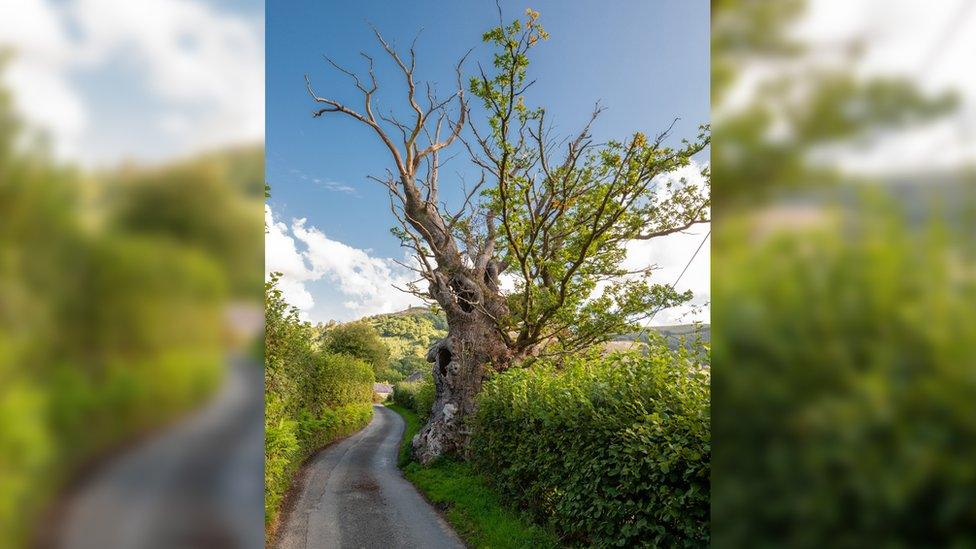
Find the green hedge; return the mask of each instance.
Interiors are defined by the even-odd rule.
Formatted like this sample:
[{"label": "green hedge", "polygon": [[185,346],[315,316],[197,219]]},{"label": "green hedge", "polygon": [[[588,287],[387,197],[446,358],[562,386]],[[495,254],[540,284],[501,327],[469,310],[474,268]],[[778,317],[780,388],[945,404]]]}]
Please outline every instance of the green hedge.
[{"label": "green hedge", "polygon": [[427,372],[422,380],[409,382],[402,381],[394,385],[392,397],[394,403],[409,409],[416,413],[422,422],[426,422],[430,414],[435,398],[435,387],[432,372]]},{"label": "green hedge", "polygon": [[277,277],[266,285],[265,390],[265,515],[269,537],[274,532],[282,499],[302,462],[324,445],[363,428],[372,418],[372,389],[374,374],[372,366],[360,359],[346,355],[316,351],[312,327],[299,319],[297,311],[283,300],[281,293],[275,286]]},{"label": "green hedge", "polygon": [[369,422],[373,413],[371,404],[358,403],[345,405],[335,409],[325,408],[316,416],[305,411],[297,420],[282,417],[272,423],[266,422],[265,443],[265,499],[266,521],[272,525],[277,518],[281,502],[291,483],[293,477],[303,462],[318,449],[335,440],[349,435],[365,427]]},{"label": "green hedge", "polygon": [[714,375],[718,443],[714,457],[717,480],[713,494],[714,541],[720,546],[861,547],[976,547],[976,497],[972,459],[976,452],[976,362],[972,351],[976,340],[976,276],[972,226],[959,223],[968,240],[948,240],[946,227],[909,227],[883,202],[856,210],[856,217],[838,217],[838,224],[776,235],[747,246],[749,227],[728,227],[714,249],[724,269],[714,283],[715,355],[721,367]]},{"label": "green hedge", "polygon": [[570,542],[603,546],[632,546],[646,544],[657,546],[701,546],[709,543],[710,469],[710,436],[709,371],[692,363],[690,352],[655,347],[648,356],[635,353],[571,359],[559,369],[542,361],[529,369],[515,369],[491,378],[484,387],[473,424],[472,461],[500,491],[558,530]]},{"label": "green hedge", "polygon": [[363,360],[346,355],[329,353],[323,355],[316,362],[317,367],[313,381],[312,398],[318,401],[313,406],[321,405],[335,409],[352,403],[372,403],[373,384],[375,380],[373,367]]},{"label": "green hedge", "polygon": [[126,439],[163,423],[198,403],[218,385],[222,374],[221,317],[224,286],[215,264],[201,254],[156,239],[108,236],[97,239],[76,239],[70,249],[71,264],[63,271],[42,269],[43,276],[0,275],[0,393],[0,538],[15,546],[25,543],[38,517],[80,466]]},{"label": "green hedge", "polygon": [[[61,163],[13,111],[0,66],[0,547],[27,546],[33,534],[44,534],[44,516],[79,471],[126,440],[166,423],[204,400],[220,382],[225,360],[225,308],[227,297],[256,299],[261,281],[260,201],[254,192],[263,180],[263,147],[249,147],[231,155],[219,151],[195,162],[195,173],[168,165],[93,172]],[[125,215],[125,206],[139,202],[144,206],[136,216]],[[145,195],[145,178],[150,178],[161,195]],[[247,197],[240,183],[245,179],[252,183]],[[221,216],[213,215],[213,205],[221,204]],[[227,170],[211,168],[216,162],[226,164]],[[206,182],[193,176],[206,171]]]},{"label": "green hedge", "polygon": [[398,464],[407,479],[424,495],[426,499],[442,511],[444,516],[468,547],[490,549],[524,548],[543,549],[558,547],[558,541],[552,531],[532,522],[530,517],[510,507],[506,502],[469,463],[450,460],[440,460],[428,466],[423,466],[411,458],[411,440],[419,431],[422,425],[416,413],[399,405],[391,403],[386,405],[401,416],[405,422],[405,427],[399,453]]}]

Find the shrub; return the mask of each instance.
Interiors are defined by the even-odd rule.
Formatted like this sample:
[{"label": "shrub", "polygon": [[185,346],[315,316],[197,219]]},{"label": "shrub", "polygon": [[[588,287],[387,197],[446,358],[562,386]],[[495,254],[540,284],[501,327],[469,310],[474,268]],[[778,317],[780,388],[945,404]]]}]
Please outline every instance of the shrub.
[{"label": "shrub", "polygon": [[435,398],[435,387],[432,372],[427,372],[422,380],[409,382],[403,381],[394,385],[392,397],[394,403],[414,411],[419,417],[422,422],[426,422],[429,417]]},{"label": "shrub", "polygon": [[364,427],[371,418],[374,375],[373,367],[364,360],[349,355],[318,351],[313,348],[313,331],[309,324],[300,320],[295,309],[287,305],[275,285],[277,277],[266,284],[265,391],[265,515],[269,535],[273,533],[281,501],[301,463],[321,447]]},{"label": "shrub", "polygon": [[354,403],[371,402],[373,390],[374,376],[371,366],[361,359],[341,354],[326,354],[317,356],[314,362],[316,368],[313,385],[310,390],[309,399],[316,400],[313,409],[320,405],[332,408],[336,408]]},{"label": "shrub", "polygon": [[419,386],[414,398],[414,409],[422,421],[426,422],[430,415],[435,398],[435,385],[433,380],[433,376],[431,372],[427,372],[422,380],[418,382]]},{"label": "shrub", "polygon": [[333,353],[339,353],[362,359],[371,365],[374,373],[378,377],[384,374],[389,368],[390,356],[390,351],[380,338],[376,328],[365,322],[353,322],[345,324],[339,324],[329,329],[324,335],[324,349]]},{"label": "shrub", "polygon": [[391,397],[394,403],[410,410],[414,410],[415,400],[415,396],[419,386],[419,382],[412,382],[402,381],[394,385]]},{"label": "shrub", "polygon": [[693,363],[690,352],[656,347],[647,357],[636,353],[572,358],[560,369],[544,360],[529,369],[515,369],[491,378],[484,387],[473,422],[472,461],[501,492],[549,523],[569,539],[598,546],[651,544],[655,546],[704,545],[709,541],[710,443],[709,371]]},{"label": "shrub", "polygon": [[724,367],[714,375],[716,402],[723,412],[716,417],[715,428],[721,440],[714,457],[716,472],[714,530],[716,546],[968,547],[976,545],[976,509],[971,461],[976,448],[974,344],[976,340],[974,248],[945,240],[945,228],[906,229],[897,215],[873,205],[857,211],[857,218],[800,232],[776,235],[746,247],[745,229],[728,235],[717,250],[724,274],[715,280],[713,317],[720,329],[714,343],[715,357]]},{"label": "shrub", "polygon": [[[223,370],[219,322],[224,289],[217,266],[203,254],[155,239],[104,235],[97,239],[78,239],[70,249],[71,266],[41,276],[23,276],[14,281],[0,273],[0,415],[0,512],[0,538],[14,546],[23,544],[37,516],[80,466],[124,440],[163,423],[202,400],[218,384]],[[20,304],[15,301],[50,312],[43,315],[19,314]],[[49,300],[56,294],[56,308]]]}]

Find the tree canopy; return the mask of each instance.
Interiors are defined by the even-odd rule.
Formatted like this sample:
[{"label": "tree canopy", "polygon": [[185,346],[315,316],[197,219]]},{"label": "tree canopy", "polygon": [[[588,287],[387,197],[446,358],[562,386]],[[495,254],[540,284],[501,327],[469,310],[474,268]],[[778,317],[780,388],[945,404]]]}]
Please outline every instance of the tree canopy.
[{"label": "tree canopy", "polygon": [[[467,323],[475,316],[486,319],[507,351],[489,353],[500,368],[520,357],[575,352],[633,328],[657,310],[687,301],[692,296],[649,281],[650,268],[630,273],[621,267],[628,242],[672,234],[709,219],[708,169],[703,171],[704,185],[666,181],[666,175],[686,165],[710,144],[707,125],[694,140],[669,147],[670,127],[652,138],[638,131],[625,138],[597,143],[589,130],[602,109],[595,106],[589,121],[578,133],[562,140],[555,136],[544,107],[529,107],[524,94],[533,83],[527,76],[530,51],[548,38],[536,11],[528,10],[525,18],[490,29],[482,38],[495,49],[492,68],[480,67],[464,89],[463,57],[456,67],[457,88],[449,97],[439,98],[428,84],[425,100],[419,96],[415,75],[416,57],[413,46],[405,59],[376,31],[377,40],[405,77],[410,120],[374,113],[373,97],[379,87],[373,68],[374,58],[363,54],[369,65],[367,79],[329,60],[331,65],[350,77],[365,99],[362,112],[316,93],[307,75],[307,90],[319,107],[314,116],[337,114],[350,117],[369,127],[389,150],[393,164],[386,177],[372,177],[389,189],[392,210],[399,222],[393,233],[414,253],[417,282],[404,289],[436,303],[445,311],[449,323]],[[469,189],[459,210],[451,211],[439,198],[441,151],[460,142],[482,177]],[[480,100],[484,112],[472,113],[467,93]],[[513,289],[502,290],[503,275]]]},{"label": "tree canopy", "polygon": [[334,353],[344,354],[364,360],[371,365],[378,379],[381,379],[389,364],[390,353],[387,347],[380,338],[375,328],[365,322],[352,322],[354,323],[339,324],[326,331],[322,337],[323,348]]}]

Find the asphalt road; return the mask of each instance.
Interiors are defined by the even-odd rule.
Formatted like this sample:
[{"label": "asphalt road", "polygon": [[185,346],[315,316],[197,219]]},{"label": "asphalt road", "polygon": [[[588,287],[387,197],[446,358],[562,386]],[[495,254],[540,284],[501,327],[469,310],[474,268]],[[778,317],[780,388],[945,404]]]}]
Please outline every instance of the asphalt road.
[{"label": "asphalt road", "polygon": [[72,549],[238,548],[247,549],[263,547],[263,374],[260,364],[245,358],[232,359],[223,387],[207,406],[165,431],[110,460],[75,490],[65,505],[56,536],[56,546]]},{"label": "asphalt road", "polygon": [[396,466],[398,450],[404,427],[402,417],[382,406],[374,405],[374,417],[365,429],[319,453],[306,467],[293,501],[283,519],[276,546],[280,549],[359,548],[462,548],[462,543],[438,514],[402,476]]}]

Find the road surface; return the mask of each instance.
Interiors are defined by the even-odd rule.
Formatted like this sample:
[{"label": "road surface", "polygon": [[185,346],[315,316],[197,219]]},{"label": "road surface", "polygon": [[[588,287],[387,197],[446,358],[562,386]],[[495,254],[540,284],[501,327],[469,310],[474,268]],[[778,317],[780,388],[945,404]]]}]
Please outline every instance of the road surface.
[{"label": "road surface", "polygon": [[316,455],[307,465],[294,494],[295,499],[283,518],[276,545],[280,549],[368,548],[462,548],[462,543],[438,514],[401,475],[396,465],[398,450],[405,423],[398,414],[382,406],[374,405],[374,417],[366,428]]},{"label": "road surface", "polygon": [[224,384],[214,399],[205,407],[178,424],[109,461],[77,489],[64,505],[63,520],[54,525],[56,546],[70,549],[241,548],[263,548],[263,371],[253,359],[238,358],[231,361]]}]

